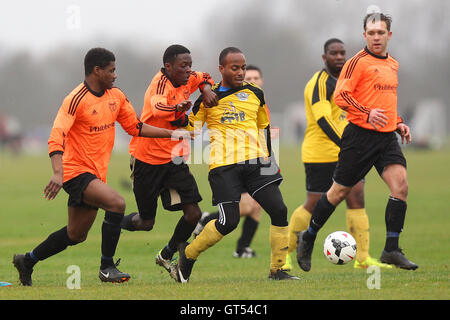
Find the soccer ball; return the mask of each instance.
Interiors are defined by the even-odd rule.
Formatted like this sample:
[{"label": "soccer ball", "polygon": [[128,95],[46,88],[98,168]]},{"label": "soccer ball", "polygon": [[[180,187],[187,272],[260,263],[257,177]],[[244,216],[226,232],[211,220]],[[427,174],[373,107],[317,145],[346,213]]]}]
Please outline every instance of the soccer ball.
[{"label": "soccer ball", "polygon": [[342,265],[347,263],[355,258],[356,254],[356,242],[354,238],[349,233],[342,231],[337,231],[332,233],[327,236],[324,242],[324,254],[327,259],[334,264]]}]

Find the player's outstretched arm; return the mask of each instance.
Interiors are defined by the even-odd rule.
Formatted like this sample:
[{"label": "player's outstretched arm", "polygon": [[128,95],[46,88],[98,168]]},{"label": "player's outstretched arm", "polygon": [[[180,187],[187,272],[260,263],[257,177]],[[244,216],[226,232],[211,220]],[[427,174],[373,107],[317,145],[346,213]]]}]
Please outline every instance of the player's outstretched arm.
[{"label": "player's outstretched arm", "polygon": [[52,177],[47,185],[44,189],[44,197],[49,200],[51,200],[55,198],[62,186],[63,182],[63,172],[62,157],[62,153],[56,153],[51,156],[51,160],[52,168],[54,173]]},{"label": "player's outstretched arm", "polygon": [[173,130],[162,128],[156,127],[143,123],[142,126],[140,133],[140,136],[144,137],[157,138],[172,138],[177,140],[184,139],[192,139],[192,134],[188,131],[179,129],[177,130]]}]

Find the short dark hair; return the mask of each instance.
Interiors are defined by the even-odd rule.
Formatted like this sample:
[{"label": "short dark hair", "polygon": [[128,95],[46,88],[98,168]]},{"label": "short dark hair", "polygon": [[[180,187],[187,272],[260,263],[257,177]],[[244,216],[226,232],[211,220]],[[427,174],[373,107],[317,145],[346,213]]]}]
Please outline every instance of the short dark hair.
[{"label": "short dark hair", "polygon": [[223,49],[220,54],[219,57],[219,64],[222,65],[226,57],[229,53],[241,53],[243,52],[239,49],[235,47],[228,47],[224,49]]},{"label": "short dark hair", "polygon": [[390,31],[392,20],[391,16],[381,13],[380,13],[374,12],[376,13],[371,13],[366,15],[363,21],[363,27],[364,31],[366,30],[366,26],[368,21],[374,22],[377,20],[384,21],[386,24],[388,32],[389,31]]},{"label": "short dark hair", "polygon": [[165,51],[163,57],[163,63],[173,63],[177,55],[186,53],[190,54],[190,52],[187,48],[183,46],[178,44],[176,44],[169,46]]},{"label": "short dark hair", "polygon": [[103,69],[112,62],[114,62],[115,58],[114,54],[110,51],[104,48],[92,48],[86,53],[84,60],[85,74],[86,76],[92,73],[95,66],[97,66]]},{"label": "short dark hair", "polygon": [[334,43],[338,43],[345,44],[340,39],[334,38],[330,38],[332,39],[329,39],[325,42],[324,47],[324,53],[326,54],[329,44],[330,45]]},{"label": "short dark hair", "polygon": [[250,64],[246,66],[246,70],[248,71],[249,70],[254,70],[258,71],[262,78],[262,72],[260,68],[255,65]]}]

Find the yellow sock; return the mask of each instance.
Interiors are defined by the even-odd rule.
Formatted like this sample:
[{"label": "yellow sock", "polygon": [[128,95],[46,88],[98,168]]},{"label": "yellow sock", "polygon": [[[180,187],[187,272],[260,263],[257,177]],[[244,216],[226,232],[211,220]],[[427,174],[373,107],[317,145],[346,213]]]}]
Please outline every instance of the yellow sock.
[{"label": "yellow sock", "polygon": [[305,209],[302,205],[295,210],[292,215],[289,224],[289,246],[288,253],[290,253],[297,248],[297,234],[302,231],[307,229],[309,225],[311,217],[311,213]]},{"label": "yellow sock", "polygon": [[360,209],[347,209],[346,214],[346,220],[348,229],[351,235],[355,238],[357,246],[357,251],[356,258],[358,262],[363,262],[369,255],[369,236],[370,238],[369,229],[369,222],[368,217],[364,208]]},{"label": "yellow sock", "polygon": [[188,259],[192,259],[196,260],[201,253],[217,243],[223,238],[223,235],[216,229],[215,224],[216,218],[207,223],[203,230],[201,232],[185,249],[185,254]]},{"label": "yellow sock", "polygon": [[288,227],[279,227],[271,225],[270,228],[270,237],[271,253],[270,270],[275,271],[282,268],[281,267],[285,264],[288,246]]}]

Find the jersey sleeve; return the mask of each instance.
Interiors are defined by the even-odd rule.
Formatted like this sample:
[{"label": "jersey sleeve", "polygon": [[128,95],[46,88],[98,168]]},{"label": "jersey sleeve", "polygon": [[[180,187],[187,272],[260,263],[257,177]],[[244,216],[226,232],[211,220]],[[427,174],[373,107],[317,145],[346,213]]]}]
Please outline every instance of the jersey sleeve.
[{"label": "jersey sleeve", "polygon": [[210,75],[208,73],[204,72],[199,72],[193,71],[191,72],[190,83],[190,91],[191,95],[194,92],[198,89],[203,92],[203,89],[206,84],[210,84],[212,88],[213,85],[214,87],[214,82]]},{"label": "jersey sleeve", "polygon": [[322,130],[328,137],[331,140],[337,145],[340,146],[340,134],[336,124],[332,119],[332,112],[331,101],[330,101],[332,92],[328,87],[327,89],[326,82],[319,76],[311,96],[306,98],[311,100],[311,109],[314,119]]},{"label": "jersey sleeve", "polygon": [[120,109],[116,119],[122,127],[129,135],[134,136],[139,136],[142,126],[142,122],[138,118],[134,109],[129,101],[125,95],[120,90],[119,95],[121,102]]},{"label": "jersey sleeve", "polygon": [[339,78],[337,82],[336,87],[334,94],[334,99],[336,104],[342,109],[366,121],[370,112],[370,108],[365,107],[354,98],[353,94],[355,89],[363,74],[364,70],[364,66],[362,62],[356,58],[352,58],[346,62],[340,74]]},{"label": "jersey sleeve", "polygon": [[145,98],[149,100],[149,104],[152,110],[153,115],[158,118],[166,120],[170,122],[176,121],[185,116],[185,112],[176,112],[176,106],[168,104],[167,94],[168,96],[168,90],[165,86],[161,88],[157,87],[156,92],[152,92]]},{"label": "jersey sleeve", "polygon": [[206,112],[207,112],[203,104],[203,97],[201,94],[195,102],[191,112],[188,117],[188,123],[185,129],[189,131],[200,131],[202,128],[206,120]]},{"label": "jersey sleeve", "polygon": [[49,154],[51,156],[56,153],[64,153],[65,147],[65,139],[76,118],[77,111],[80,108],[71,108],[72,97],[66,97],[63,102],[58,112],[54,121],[52,129],[48,140]]}]

